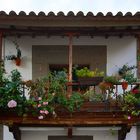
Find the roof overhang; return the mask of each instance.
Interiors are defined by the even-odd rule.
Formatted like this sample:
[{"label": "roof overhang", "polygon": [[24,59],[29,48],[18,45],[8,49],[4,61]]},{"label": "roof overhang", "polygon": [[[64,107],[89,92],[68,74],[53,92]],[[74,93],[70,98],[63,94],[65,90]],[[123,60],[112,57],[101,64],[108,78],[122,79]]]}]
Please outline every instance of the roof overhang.
[{"label": "roof overhang", "polygon": [[26,13],[22,11],[18,15],[13,11],[12,11],[8,14],[4,13],[6,12],[1,11],[0,14],[0,31],[5,35],[19,35],[17,36],[24,35],[64,35],[68,32],[74,32],[78,34],[79,35],[102,36],[110,36],[135,35],[139,35],[140,33],[140,13],[138,12],[134,15],[128,12],[124,16],[120,11],[117,15],[113,16],[113,14],[109,12],[106,16],[101,13],[99,13],[95,16],[90,12],[85,16],[82,12],[78,12],[75,16],[73,12],[69,12],[66,16],[64,13],[60,12],[56,15],[52,12],[48,13],[46,16],[44,12],[40,12],[37,16],[34,12],[30,12],[27,16]]}]

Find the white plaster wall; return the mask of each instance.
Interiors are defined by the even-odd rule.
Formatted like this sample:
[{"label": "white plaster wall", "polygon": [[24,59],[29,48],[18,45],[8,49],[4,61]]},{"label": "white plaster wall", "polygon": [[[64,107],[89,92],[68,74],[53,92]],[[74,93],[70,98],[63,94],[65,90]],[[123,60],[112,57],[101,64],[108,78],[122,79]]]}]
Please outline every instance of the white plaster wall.
[{"label": "white plaster wall", "polygon": [[[97,37],[93,38],[87,37],[80,37],[78,38],[74,38],[73,40],[73,44],[76,45],[106,45],[107,47],[107,74],[110,75],[116,73],[119,68],[120,67],[125,64],[136,65],[136,39],[132,37],[125,37],[121,38],[115,37],[108,37],[110,38],[106,39],[103,37]],[[32,45],[68,45],[69,43],[68,39],[67,37],[61,38],[63,37],[49,37],[51,38],[43,37],[36,37],[34,38],[30,37],[26,37],[16,38],[13,37],[9,38],[5,38],[3,42],[3,57],[4,59],[6,55],[16,54],[16,47],[13,42],[15,39],[20,48],[22,52],[22,63],[20,67],[16,66],[12,61],[9,61],[5,60],[5,66],[7,73],[14,69],[18,69],[21,73],[23,77],[24,80],[32,79]],[[7,135],[4,135],[4,140],[12,140],[11,136],[9,139],[9,136],[8,131],[5,127],[4,132]],[[99,137],[94,140],[100,140],[100,134]],[[133,132],[132,130],[132,132],[135,136],[135,131]],[[134,137],[133,138],[133,140],[137,140]],[[101,57],[100,55],[99,53],[99,57]],[[105,139],[108,140],[108,138]]]},{"label": "white plaster wall", "polygon": [[[81,135],[86,136],[93,136],[93,140],[118,140],[118,134],[117,132],[119,128],[117,127],[118,128],[110,127],[105,127],[99,128],[93,127],[87,128],[89,127],[74,128],[73,126],[72,130],[73,128],[73,135],[76,136],[78,135],[83,136]],[[21,132],[22,138],[21,140],[37,140],[39,139],[44,140],[48,140],[48,136],[56,136],[60,135],[63,136],[67,136],[67,131],[68,131],[67,129],[69,128],[59,128],[61,127],[53,128],[35,128],[31,127],[33,128],[21,128]],[[114,130],[114,134],[112,136],[111,130],[111,128],[113,132]]]},{"label": "white plaster wall", "polygon": [[[73,40],[73,44],[76,45],[106,45],[107,47],[107,74],[109,75],[113,74],[123,65],[128,63],[130,65],[136,65],[136,39],[132,37],[125,37],[121,38],[117,37],[111,37],[107,39],[106,39],[103,37],[97,37],[93,38],[87,37],[80,37],[78,38],[74,38]],[[49,37],[51,38],[43,37],[37,37],[33,38],[29,37],[23,37],[19,38],[7,38],[5,39],[5,43],[3,43],[3,52],[3,57],[10,54],[16,54],[16,46],[12,43],[15,39],[20,48],[22,52],[22,63],[20,67],[14,65],[12,61],[5,61],[6,67],[7,72],[9,72],[13,69],[15,69],[15,68],[19,70],[23,76],[24,79],[32,79],[32,45],[68,45],[69,42],[67,37],[61,38],[63,37]],[[100,55],[99,53],[99,57],[101,57]]]}]

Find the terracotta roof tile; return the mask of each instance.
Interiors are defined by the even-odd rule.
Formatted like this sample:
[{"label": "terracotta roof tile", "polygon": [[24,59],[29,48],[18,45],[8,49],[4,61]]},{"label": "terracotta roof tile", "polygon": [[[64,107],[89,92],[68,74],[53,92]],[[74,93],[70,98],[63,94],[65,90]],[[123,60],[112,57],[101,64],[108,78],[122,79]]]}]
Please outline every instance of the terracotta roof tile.
[{"label": "terracotta roof tile", "polygon": [[57,13],[57,16],[65,16],[65,14],[61,11]]},{"label": "terracotta roof tile", "polygon": [[131,12],[128,12],[124,15],[128,17],[128,16],[131,17],[132,15],[132,13]]},{"label": "terracotta roof tile", "polygon": [[32,10],[29,14],[29,16],[36,16],[36,13],[33,11]]},{"label": "terracotta roof tile", "polygon": [[101,17],[105,15],[101,12],[99,12],[95,15]]},{"label": "terracotta roof tile", "polygon": [[0,11],[0,15],[7,15],[5,11]]},{"label": "terracotta roof tile", "polygon": [[78,16],[83,17],[84,15],[85,14],[81,11],[80,11],[75,15]]},{"label": "terracotta roof tile", "polygon": [[38,16],[46,16],[46,14],[42,11],[41,10],[38,14]]},{"label": "terracotta roof tile", "polygon": [[101,13],[103,12],[98,12],[96,15],[92,12],[87,12],[89,13],[85,14],[81,11],[80,11],[76,14],[75,15],[73,11],[69,11],[67,14],[63,14],[65,13],[61,11],[57,13],[55,13],[51,11],[47,14],[44,13],[46,12],[40,11],[39,13],[35,13],[34,11],[29,12],[29,13],[28,15],[25,11],[21,11],[18,13],[14,12],[16,11],[11,11],[8,13],[7,13],[4,11],[0,11],[0,16],[44,16],[44,17],[48,16],[52,16],[57,17],[57,16],[61,17],[59,16],[66,17],[90,17],[88,16],[93,17],[135,17],[139,16],[138,17],[140,16],[140,12],[139,11],[134,14],[133,14],[130,12],[124,13],[124,14],[121,12],[119,12],[115,15],[114,16],[112,12],[108,12],[107,14]]},{"label": "terracotta roof tile", "polygon": [[10,11],[9,14],[11,16],[16,16],[17,15],[15,11]]},{"label": "terracotta roof tile", "polygon": [[67,16],[75,16],[74,12],[70,11],[67,13]]},{"label": "terracotta roof tile", "polygon": [[105,15],[108,16],[113,16],[112,12],[109,12]]},{"label": "terracotta roof tile", "polygon": [[26,16],[26,13],[24,11],[20,11],[18,15],[21,16]]},{"label": "terracotta roof tile", "polygon": [[50,11],[52,12],[49,12],[47,16],[55,16],[54,12]]}]

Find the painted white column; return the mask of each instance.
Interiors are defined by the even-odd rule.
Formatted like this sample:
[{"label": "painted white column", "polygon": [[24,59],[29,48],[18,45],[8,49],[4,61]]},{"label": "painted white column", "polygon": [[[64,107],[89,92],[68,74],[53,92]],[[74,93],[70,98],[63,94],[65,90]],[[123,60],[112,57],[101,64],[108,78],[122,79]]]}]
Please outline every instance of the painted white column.
[{"label": "painted white column", "polygon": [[13,137],[13,135],[10,131],[9,133],[9,128],[7,126],[3,126],[3,140],[15,140]]},{"label": "painted white column", "polygon": [[136,126],[133,126],[130,131],[131,132],[127,133],[126,139],[124,140],[137,140],[137,130]]}]

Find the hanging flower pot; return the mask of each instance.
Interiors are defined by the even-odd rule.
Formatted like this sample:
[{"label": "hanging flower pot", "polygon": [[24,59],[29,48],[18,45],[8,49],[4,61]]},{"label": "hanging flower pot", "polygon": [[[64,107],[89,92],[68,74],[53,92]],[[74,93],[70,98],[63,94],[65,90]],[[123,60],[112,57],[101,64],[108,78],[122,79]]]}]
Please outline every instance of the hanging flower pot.
[{"label": "hanging flower pot", "polygon": [[10,55],[6,56],[7,61],[8,60],[11,60],[15,62],[16,66],[20,66],[21,64],[21,51],[17,46],[16,50],[17,48],[17,55]]},{"label": "hanging flower pot", "polygon": [[122,89],[125,91],[128,87],[128,82],[124,81],[122,83]]},{"label": "hanging flower pot", "polygon": [[21,64],[21,59],[20,58],[16,58],[15,61],[16,66],[20,66]]}]

